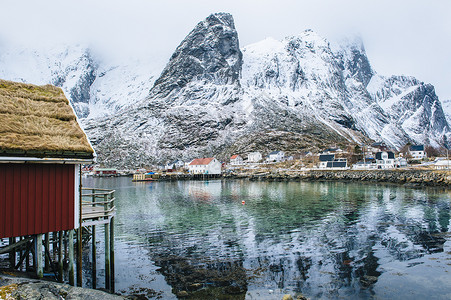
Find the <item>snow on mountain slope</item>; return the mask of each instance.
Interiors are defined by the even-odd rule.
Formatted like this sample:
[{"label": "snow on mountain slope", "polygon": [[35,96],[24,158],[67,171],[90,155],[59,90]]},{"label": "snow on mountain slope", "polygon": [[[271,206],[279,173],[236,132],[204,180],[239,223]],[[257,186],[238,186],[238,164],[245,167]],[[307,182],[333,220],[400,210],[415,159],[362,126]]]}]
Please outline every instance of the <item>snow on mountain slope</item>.
[{"label": "snow on mountain slope", "polygon": [[451,100],[444,100],[442,103],[442,107],[446,117],[448,124],[451,124]]},{"label": "snow on mountain slope", "polygon": [[[443,145],[444,139],[449,139],[450,129],[440,102],[432,85],[423,83],[412,77],[404,76],[392,76],[387,78],[382,76],[375,76],[369,84],[368,89],[371,95],[389,117],[391,123],[403,129],[409,139],[418,144],[428,144],[437,147]],[[402,146],[399,142],[399,137],[396,137],[391,144]]]},{"label": "snow on mountain slope", "polygon": [[449,129],[439,102],[431,85],[427,85],[411,77],[395,76],[388,78],[376,75],[372,69],[365,52],[362,42],[358,39],[341,44],[332,46],[325,40],[312,31],[308,30],[295,37],[290,37],[280,41],[269,39],[243,48],[244,59],[242,77],[242,85],[246,94],[250,94],[249,98],[256,97],[278,104],[285,111],[294,113],[304,125],[311,124],[318,127],[318,121],[351,141],[358,142],[362,140],[352,130],[357,130],[374,140],[382,140],[393,147],[398,149],[408,142],[431,144],[436,147],[442,144],[445,134]]},{"label": "snow on mountain slope", "polygon": [[184,159],[221,152],[221,148],[233,143],[246,121],[243,107],[241,103],[241,92],[239,81],[242,55],[239,48],[238,39],[233,20],[229,14],[214,14],[198,24],[179,45],[146,99],[133,105],[116,116],[99,121],[91,119],[86,125],[86,130],[97,150],[100,160],[112,162],[117,165],[124,165],[124,156],[132,165],[160,162],[178,157]]},{"label": "snow on mountain slope", "polygon": [[87,118],[94,118],[115,113],[121,108],[147,96],[160,69],[160,64],[147,60],[130,60],[115,62],[102,60],[87,47],[79,45],[67,45],[36,50],[17,46],[0,50],[0,78],[8,80],[38,84],[52,84],[62,88],[66,96],[70,101],[78,117],[82,119]]},{"label": "snow on mountain slope", "polygon": [[306,31],[296,37],[289,37],[282,41],[277,41],[270,39],[243,48],[243,61],[242,84],[243,88],[250,98],[259,98],[264,99],[263,95],[267,95],[272,103],[277,103],[281,109],[294,114],[303,124],[304,128],[309,125],[317,126],[318,121],[343,137],[354,139],[352,132],[343,128],[352,128],[354,124],[350,114],[342,104],[345,97],[344,90],[344,85],[339,64],[335,61],[334,55],[330,49],[327,42],[312,31]]}]

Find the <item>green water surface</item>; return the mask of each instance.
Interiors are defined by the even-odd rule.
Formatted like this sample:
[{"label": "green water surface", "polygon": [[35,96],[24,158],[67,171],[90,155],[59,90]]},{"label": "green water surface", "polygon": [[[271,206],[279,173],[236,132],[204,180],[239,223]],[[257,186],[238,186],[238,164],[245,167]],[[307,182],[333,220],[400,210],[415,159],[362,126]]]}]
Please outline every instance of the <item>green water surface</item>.
[{"label": "green water surface", "polygon": [[[84,186],[115,189],[117,201],[115,252],[116,258],[116,290],[123,294],[138,294],[147,298],[174,299],[187,292],[190,299],[281,299],[284,294],[302,294],[312,299],[451,299],[451,265],[450,190],[436,189],[415,189],[393,185],[326,182],[253,182],[246,180],[225,180],[133,183],[130,178],[83,178]],[[86,284],[90,285],[89,250],[87,246],[84,272]],[[98,255],[98,282],[101,287],[104,274],[102,267],[102,251]],[[98,241],[98,249],[102,250],[102,241]]]}]

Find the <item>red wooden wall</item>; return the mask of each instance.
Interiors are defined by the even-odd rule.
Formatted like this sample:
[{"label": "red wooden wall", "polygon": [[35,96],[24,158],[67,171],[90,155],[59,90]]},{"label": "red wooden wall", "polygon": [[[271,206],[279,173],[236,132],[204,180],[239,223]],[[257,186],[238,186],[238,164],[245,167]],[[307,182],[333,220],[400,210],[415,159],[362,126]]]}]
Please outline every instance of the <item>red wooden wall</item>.
[{"label": "red wooden wall", "polygon": [[55,231],[74,229],[75,204],[75,165],[57,164],[16,164],[0,163],[0,238],[7,237],[15,237]]}]

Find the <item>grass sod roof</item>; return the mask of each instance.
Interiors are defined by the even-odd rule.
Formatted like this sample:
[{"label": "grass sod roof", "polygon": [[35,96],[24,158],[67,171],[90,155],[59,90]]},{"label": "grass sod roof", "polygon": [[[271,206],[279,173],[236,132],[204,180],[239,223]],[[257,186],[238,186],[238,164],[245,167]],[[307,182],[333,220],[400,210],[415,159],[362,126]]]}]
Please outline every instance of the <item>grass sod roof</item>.
[{"label": "grass sod roof", "polygon": [[92,158],[94,152],[85,134],[79,125],[73,110],[61,89],[50,85],[41,86],[0,80],[0,156],[9,156],[57,157],[68,158]]}]

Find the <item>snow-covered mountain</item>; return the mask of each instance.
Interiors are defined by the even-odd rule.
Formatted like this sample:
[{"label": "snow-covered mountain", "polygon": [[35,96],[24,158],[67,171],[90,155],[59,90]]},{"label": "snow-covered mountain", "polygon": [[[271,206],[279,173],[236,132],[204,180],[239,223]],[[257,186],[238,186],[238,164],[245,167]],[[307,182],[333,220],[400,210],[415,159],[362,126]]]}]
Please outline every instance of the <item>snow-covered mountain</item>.
[{"label": "snow-covered mountain", "polygon": [[372,140],[383,141],[398,149],[408,142],[423,143],[438,147],[451,138],[450,129],[440,102],[431,85],[407,76],[382,77],[373,70],[360,40],[349,41],[334,45],[310,30],[280,41],[268,39],[240,49],[238,35],[231,14],[219,13],[210,16],[195,27],[181,43],[158,78],[154,67],[141,61],[116,64],[99,59],[88,48],[78,47],[40,53],[31,51],[0,55],[0,78],[39,83],[51,83],[62,86],[73,105],[95,147],[101,162],[119,166],[135,166],[155,163],[177,158],[188,159],[197,156],[218,155],[224,157],[230,154],[258,150],[265,152],[272,150],[298,151],[317,149],[335,144],[367,143]]},{"label": "snow-covered mountain", "polygon": [[445,100],[441,102],[443,103],[442,104],[443,110],[445,114],[448,124],[451,125],[451,100]]},{"label": "snow-covered mountain", "polygon": [[51,84],[61,87],[71,103],[77,115],[81,119],[97,118],[116,113],[119,109],[147,96],[155,80],[159,73],[158,64],[150,60],[107,61],[95,54],[89,47],[80,45],[64,45],[53,48],[46,48],[32,49],[24,47],[12,47],[0,50],[0,78],[14,81],[38,84]]}]

